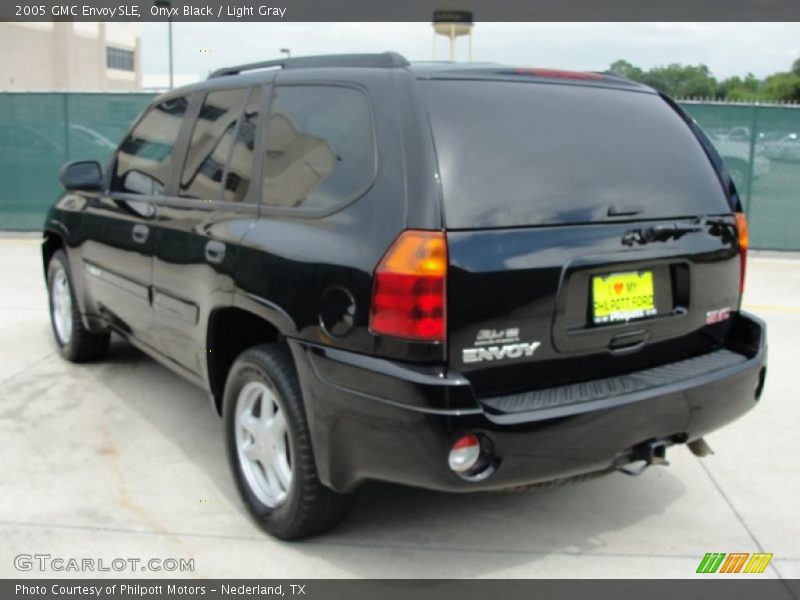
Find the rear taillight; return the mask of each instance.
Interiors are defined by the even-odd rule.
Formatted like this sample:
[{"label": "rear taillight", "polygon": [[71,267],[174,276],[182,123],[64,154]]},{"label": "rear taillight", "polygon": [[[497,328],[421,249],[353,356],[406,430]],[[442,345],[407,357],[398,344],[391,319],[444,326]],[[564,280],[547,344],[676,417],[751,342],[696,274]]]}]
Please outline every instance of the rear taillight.
[{"label": "rear taillight", "polygon": [[743,294],[745,285],[746,265],[747,254],[749,246],[749,236],[747,219],[744,213],[735,213],[736,224],[738,233],[738,238],[740,257],[740,296]]},{"label": "rear taillight", "polygon": [[370,323],[370,330],[374,333],[421,341],[446,341],[446,298],[447,244],[444,232],[432,231],[406,230],[398,237],[381,260],[375,271]]}]

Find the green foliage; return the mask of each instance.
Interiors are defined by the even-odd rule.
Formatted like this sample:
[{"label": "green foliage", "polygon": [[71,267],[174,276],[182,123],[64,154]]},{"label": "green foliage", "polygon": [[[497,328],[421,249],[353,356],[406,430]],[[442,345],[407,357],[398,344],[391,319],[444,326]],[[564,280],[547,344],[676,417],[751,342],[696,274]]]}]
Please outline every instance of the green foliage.
[{"label": "green foliage", "polygon": [[645,73],[644,83],[670,96],[679,97],[710,97],[715,95],[717,86],[716,80],[711,74],[707,66],[702,64],[695,66],[675,64],[671,64],[665,67],[656,67]]},{"label": "green foliage", "polygon": [[611,64],[610,70],[622,76],[635,81],[642,81],[644,73],[641,69],[624,60],[619,60]]},{"label": "green foliage", "polygon": [[764,81],[763,88],[765,97],[786,101],[800,101],[800,75],[790,72],[778,73],[768,76]]},{"label": "green foliage", "polygon": [[715,96],[719,98],[726,98],[731,100],[750,101],[760,100],[760,93],[761,81],[757,78],[752,73],[748,73],[744,78],[737,76],[731,77],[718,83]]},{"label": "green foliage", "polygon": [[678,98],[697,97],[744,101],[800,101],[800,57],[792,65],[790,71],[775,73],[760,81],[753,73],[748,73],[744,78],[737,76],[717,81],[706,65],[683,65],[674,63],[666,66],[658,66],[648,70],[644,70],[625,60],[618,60],[610,66],[611,71],[629,79],[646,84],[669,96]]}]

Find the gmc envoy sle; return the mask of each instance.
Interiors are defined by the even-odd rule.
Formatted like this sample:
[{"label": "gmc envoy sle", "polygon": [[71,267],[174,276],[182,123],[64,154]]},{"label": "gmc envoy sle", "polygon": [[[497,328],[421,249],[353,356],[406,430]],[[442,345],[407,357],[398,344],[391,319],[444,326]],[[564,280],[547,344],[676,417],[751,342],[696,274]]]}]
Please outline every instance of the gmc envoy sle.
[{"label": "gmc envoy sle", "polygon": [[61,173],[65,192],[46,219],[43,249],[54,335],[64,358],[77,362],[101,358],[114,332],[208,392],[223,420],[233,477],[249,510],[267,531],[287,540],[321,532],[341,520],[358,485],[369,479],[456,492],[511,488],[620,470],[631,473],[665,461],[666,448],[682,443],[701,456],[709,450],[703,436],[753,409],[762,392],[766,368],[765,323],[740,310],[748,244],[747,223],[732,179],[701,129],[668,98],[619,76],[484,64],[410,63],[395,53],[294,58],[221,69],[204,81],[157,96],[126,135],[104,173],[97,162],[71,162]]}]

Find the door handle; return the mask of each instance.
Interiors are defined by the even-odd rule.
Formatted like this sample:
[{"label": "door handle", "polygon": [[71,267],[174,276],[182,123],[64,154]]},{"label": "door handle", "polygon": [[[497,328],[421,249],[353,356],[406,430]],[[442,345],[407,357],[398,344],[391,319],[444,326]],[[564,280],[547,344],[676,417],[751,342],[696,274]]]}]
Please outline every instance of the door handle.
[{"label": "door handle", "polygon": [[223,262],[225,256],[226,248],[225,243],[215,240],[211,240],[206,244],[205,251],[205,257],[208,262],[214,264],[219,264]]},{"label": "door handle", "polygon": [[146,242],[149,235],[149,229],[146,225],[140,224],[135,224],[132,230],[132,235],[133,241],[137,243],[142,244]]}]

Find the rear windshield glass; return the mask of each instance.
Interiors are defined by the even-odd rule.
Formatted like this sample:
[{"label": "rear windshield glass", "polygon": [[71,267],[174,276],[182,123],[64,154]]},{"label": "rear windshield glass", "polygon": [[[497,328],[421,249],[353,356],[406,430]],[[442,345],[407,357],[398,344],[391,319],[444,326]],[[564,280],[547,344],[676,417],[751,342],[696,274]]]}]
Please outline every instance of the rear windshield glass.
[{"label": "rear windshield glass", "polygon": [[575,85],[487,81],[427,80],[420,82],[431,119],[442,184],[446,225],[454,229],[485,228],[545,224],[582,223],[607,219],[612,205],[623,211],[639,210],[635,218],[661,218],[730,212],[722,187],[700,144],[680,117],[657,95]]}]

